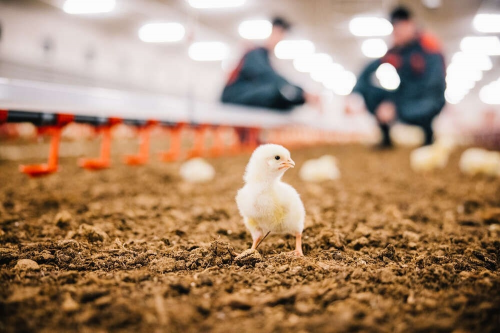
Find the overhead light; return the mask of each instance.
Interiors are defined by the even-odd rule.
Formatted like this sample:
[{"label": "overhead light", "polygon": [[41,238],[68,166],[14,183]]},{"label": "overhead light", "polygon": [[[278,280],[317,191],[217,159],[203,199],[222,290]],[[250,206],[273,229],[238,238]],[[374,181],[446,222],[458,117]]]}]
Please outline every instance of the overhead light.
[{"label": "overhead light", "polygon": [[422,4],[426,7],[430,9],[435,9],[441,7],[442,3],[442,0],[422,0]]},{"label": "overhead light", "polygon": [[229,48],[225,43],[219,42],[194,42],[189,48],[188,52],[189,56],[192,60],[199,61],[219,61],[223,60],[227,58],[229,53]]},{"label": "overhead light", "polygon": [[377,38],[375,39],[368,39],[364,41],[363,42],[361,48],[363,53],[366,57],[373,58],[379,58],[385,55],[388,49],[387,45],[383,39]]},{"label": "overhead light", "polygon": [[343,66],[337,63],[330,63],[321,68],[318,68],[310,72],[311,77],[314,81],[323,83],[325,82],[330,78],[334,76],[338,75],[344,71],[344,70]]},{"label": "overhead light", "polygon": [[152,23],[143,25],[140,29],[138,33],[139,37],[143,42],[154,43],[176,42],[182,40],[185,34],[185,29],[182,24],[176,23]]},{"label": "overhead light", "polygon": [[115,0],[66,0],[63,6],[64,13],[73,14],[91,14],[104,13],[111,12],[115,8],[116,2]]},{"label": "overhead light", "polygon": [[448,89],[446,89],[445,94],[445,98],[448,103],[453,104],[457,104],[462,101],[465,95],[464,93],[460,92],[453,91]]},{"label": "overhead light", "polygon": [[446,81],[449,82],[453,80],[466,80],[479,81],[482,79],[483,75],[481,70],[476,69],[469,67],[462,66],[456,63],[453,63],[448,66],[446,71],[447,73],[446,77]]},{"label": "overhead light", "polygon": [[277,58],[282,59],[293,59],[304,56],[314,53],[315,49],[314,45],[311,41],[305,40],[284,40],[279,42],[276,46],[274,51]]},{"label": "overhead light", "polygon": [[307,73],[311,72],[317,69],[324,69],[326,65],[332,62],[332,58],[328,54],[322,53],[313,54],[302,56],[295,59],[293,63],[296,70],[300,72]]},{"label": "overhead light", "polygon": [[471,36],[467,37],[464,37],[461,42],[460,46],[462,51],[473,53],[479,53],[487,55],[500,55],[500,41],[498,37],[494,36]]},{"label": "overhead light", "polygon": [[192,7],[200,9],[221,8],[225,8],[238,7],[242,6],[246,1],[247,0],[187,0],[191,7]]},{"label": "overhead light", "polygon": [[500,79],[497,81],[491,82],[491,83],[485,86],[480,90],[479,95],[481,101],[486,104],[495,105],[500,105],[500,93],[499,95],[500,87]]},{"label": "overhead light", "polygon": [[492,69],[492,63],[488,55],[476,53],[457,52],[453,55],[452,59],[452,63],[457,64],[462,67],[471,67],[480,70],[486,71]]},{"label": "overhead light", "polygon": [[265,39],[269,37],[272,31],[272,23],[266,20],[252,20],[248,21],[245,21],[240,24],[238,30],[241,37],[247,39],[254,40]]},{"label": "overhead light", "polygon": [[344,96],[345,95],[349,95],[356,84],[356,77],[352,72],[344,70],[337,75],[327,79],[324,83],[324,86],[328,89],[332,90],[335,94]]},{"label": "overhead light", "polygon": [[473,21],[473,25],[476,30],[483,33],[500,33],[500,14],[477,14],[474,19]]},{"label": "overhead light", "polygon": [[393,30],[392,24],[388,20],[383,18],[373,17],[356,17],[351,20],[349,24],[349,28],[352,34],[356,36],[387,36],[391,34]]},{"label": "overhead light", "polygon": [[376,70],[375,74],[380,84],[384,89],[389,90],[395,90],[399,87],[400,83],[400,78],[395,67],[388,63],[383,63]]},{"label": "overhead light", "polygon": [[475,87],[476,82],[472,80],[450,80],[447,84],[447,89],[449,89],[455,91],[461,91],[465,93],[467,93],[472,89]]}]

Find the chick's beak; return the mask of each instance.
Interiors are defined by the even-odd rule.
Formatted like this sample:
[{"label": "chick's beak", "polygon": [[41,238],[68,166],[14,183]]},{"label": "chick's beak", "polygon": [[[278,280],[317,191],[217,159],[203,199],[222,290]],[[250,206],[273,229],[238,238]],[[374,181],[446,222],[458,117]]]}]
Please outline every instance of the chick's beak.
[{"label": "chick's beak", "polygon": [[283,161],[280,165],[280,170],[285,169],[294,168],[295,164],[295,162],[291,159],[286,160],[288,161]]}]

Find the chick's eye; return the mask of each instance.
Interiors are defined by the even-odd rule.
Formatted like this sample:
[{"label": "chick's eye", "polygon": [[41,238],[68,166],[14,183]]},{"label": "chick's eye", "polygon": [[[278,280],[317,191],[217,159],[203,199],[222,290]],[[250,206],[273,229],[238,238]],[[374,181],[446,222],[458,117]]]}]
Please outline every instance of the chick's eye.
[{"label": "chick's eye", "polygon": [[276,161],[277,160],[280,160],[280,156],[275,156]]}]

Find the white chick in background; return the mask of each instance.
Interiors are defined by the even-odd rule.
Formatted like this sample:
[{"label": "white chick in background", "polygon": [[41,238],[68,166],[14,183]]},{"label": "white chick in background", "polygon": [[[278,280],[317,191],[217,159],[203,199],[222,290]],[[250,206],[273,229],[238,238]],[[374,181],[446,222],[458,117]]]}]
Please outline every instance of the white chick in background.
[{"label": "white chick in background", "polygon": [[416,146],[421,146],[425,140],[425,136],[423,131],[419,126],[414,126],[398,123],[391,127],[390,131],[390,135],[391,139],[396,145],[401,146],[409,146],[407,147]]},{"label": "white chick in background", "polygon": [[500,152],[488,151],[483,149],[477,148],[470,148],[462,153],[459,163],[460,170],[467,175],[479,175],[496,176],[500,176]]},{"label": "white chick in background", "polygon": [[245,225],[252,235],[253,242],[252,249],[256,249],[258,245],[268,233],[293,234],[296,238],[296,246],[294,254],[298,256],[303,256],[302,247],[302,234],[304,226],[305,209],[297,191],[291,186],[281,181],[282,177],[287,170],[295,166],[288,150],[280,145],[268,144],[259,147],[254,151],[246,168],[244,178],[245,186],[239,190],[236,199],[237,205],[244,220]]},{"label": "white chick in background", "polygon": [[448,162],[449,157],[453,149],[454,145],[452,141],[446,139],[442,139],[437,141],[432,145],[421,147],[413,150],[410,156],[410,160],[411,168],[416,172],[426,172],[431,171],[437,169],[441,169],[445,168]]},{"label": "white chick in background", "polygon": [[302,180],[312,182],[320,182],[330,180],[334,180],[340,178],[340,172],[337,166],[337,162],[336,158],[330,155],[325,155],[317,159],[312,159],[305,162],[301,168],[299,175]]},{"label": "white chick in background", "polygon": [[215,171],[213,167],[207,162],[201,158],[195,158],[183,163],[180,168],[180,174],[184,181],[192,183],[202,183],[212,181],[215,175]]}]

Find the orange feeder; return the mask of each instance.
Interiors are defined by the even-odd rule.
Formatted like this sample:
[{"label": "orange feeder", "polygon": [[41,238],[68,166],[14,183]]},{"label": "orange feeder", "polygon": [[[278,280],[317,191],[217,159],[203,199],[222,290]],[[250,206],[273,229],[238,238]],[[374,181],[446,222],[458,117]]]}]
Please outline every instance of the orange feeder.
[{"label": "orange feeder", "polygon": [[225,146],[224,141],[224,135],[226,132],[227,128],[224,126],[216,126],[214,129],[214,138],[213,145],[210,150],[210,156],[213,157],[218,157],[223,155]]},{"label": "orange feeder", "polygon": [[107,125],[101,126],[96,129],[102,134],[101,148],[100,151],[100,157],[92,159],[93,158],[83,158],[79,160],[79,166],[86,169],[91,170],[99,170],[109,168],[111,165],[111,145],[112,141],[111,130],[113,126],[121,122],[122,120],[118,118],[110,118]]},{"label": "orange feeder", "polygon": [[193,147],[187,153],[187,158],[192,158],[199,157],[203,156],[204,152],[205,136],[206,131],[208,127],[206,124],[199,124],[195,129],[195,134]]},{"label": "orange feeder", "polygon": [[74,117],[73,115],[61,114],[56,114],[56,126],[49,126],[41,127],[37,128],[39,134],[44,134],[51,135],[51,143],[50,147],[49,152],[48,162],[44,164],[30,165],[21,165],[19,168],[20,172],[24,173],[31,177],[38,177],[53,173],[58,171],[58,167],[59,147],[61,136],[62,128],[67,124],[73,121]]},{"label": "orange feeder", "polygon": [[134,155],[125,155],[125,163],[129,165],[143,165],[147,163],[149,158],[150,134],[151,130],[154,125],[158,124],[158,121],[148,120],[146,124],[138,128],[139,139],[140,141],[138,154]]},{"label": "orange feeder", "polygon": [[259,143],[259,134],[260,130],[257,128],[250,128],[248,131],[248,135],[247,139],[245,143],[245,150],[248,152],[252,152],[258,147]]},{"label": "orange feeder", "polygon": [[182,130],[186,123],[179,123],[174,126],[168,128],[170,135],[170,147],[168,151],[159,153],[161,160],[165,162],[171,162],[175,161],[179,159],[181,155],[182,134]]},{"label": "orange feeder", "polygon": [[6,123],[8,118],[8,110],[2,109],[0,109],[0,124]]},{"label": "orange feeder", "polygon": [[236,127],[234,128],[233,129],[233,138],[232,143],[229,148],[229,153],[232,155],[236,155],[240,153],[241,153],[242,147],[241,139],[240,138],[240,134],[241,128]]}]

